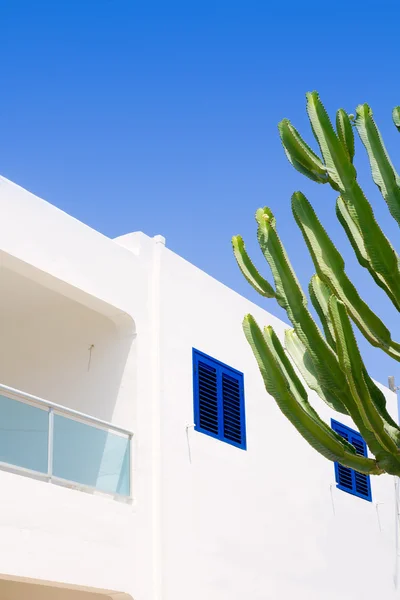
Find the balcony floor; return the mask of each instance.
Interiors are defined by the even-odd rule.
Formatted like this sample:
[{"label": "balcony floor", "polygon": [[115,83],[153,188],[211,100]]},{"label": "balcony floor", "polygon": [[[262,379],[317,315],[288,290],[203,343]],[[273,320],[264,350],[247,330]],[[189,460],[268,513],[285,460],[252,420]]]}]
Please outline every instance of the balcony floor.
[{"label": "balcony floor", "polygon": [[106,600],[132,600],[130,595],[120,592],[116,592],[89,590],[72,586],[68,586],[46,582],[42,582],[34,580],[29,581],[6,579],[0,578],[0,597],[9,600]]}]

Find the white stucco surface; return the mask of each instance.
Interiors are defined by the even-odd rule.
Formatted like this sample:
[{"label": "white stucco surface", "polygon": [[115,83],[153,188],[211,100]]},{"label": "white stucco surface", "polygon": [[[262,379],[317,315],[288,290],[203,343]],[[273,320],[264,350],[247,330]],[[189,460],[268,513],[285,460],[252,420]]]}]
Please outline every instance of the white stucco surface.
[{"label": "white stucco surface", "polygon": [[[170,251],[165,249],[162,265],[161,305],[162,309],[162,420],[163,475],[162,496],[165,599],[184,598],[190,588],[190,599],[237,600],[245,597],[254,600],[276,599],[319,600],[359,600],[398,597],[393,584],[395,551],[394,480],[388,476],[375,477],[372,481],[373,502],[371,503],[338,490],[335,483],[334,466],[312,450],[280,412],[273,399],[267,396],[251,351],[244,338],[241,326],[242,317],[250,311],[261,325],[273,325],[278,333],[283,334],[284,324]],[[185,427],[193,422],[193,404],[191,358],[192,346],[243,372],[245,384],[247,433],[247,452],[235,448],[189,428],[188,440]],[[313,403],[328,423],[332,417],[354,428],[350,419],[329,410],[313,393],[309,393]],[[389,409],[397,419],[396,396],[386,389]]]},{"label": "white stucco surface", "polygon": [[[0,178],[0,293],[0,383],[34,394],[133,431],[133,501],[123,502],[0,470],[0,572],[7,578],[53,582],[65,586],[80,586],[91,591],[114,590],[138,600],[290,600],[370,600],[396,598],[400,592],[394,586],[396,556],[394,480],[386,475],[372,479],[372,504],[336,489],[333,465],[315,453],[294,430],[265,391],[257,367],[240,327],[244,314],[251,312],[262,325],[272,324],[281,336],[286,325],[165,248],[162,237],[151,238],[139,232],[110,240],[9,181]],[[192,347],[244,372],[246,408],[247,448],[246,452],[193,430]],[[351,426],[350,420],[333,413],[311,393],[312,402],[328,422],[332,416]],[[390,412],[397,418],[396,396],[384,387]],[[46,591],[46,600],[81,597]],[[17,587],[9,584],[9,594],[19,600]]]}]

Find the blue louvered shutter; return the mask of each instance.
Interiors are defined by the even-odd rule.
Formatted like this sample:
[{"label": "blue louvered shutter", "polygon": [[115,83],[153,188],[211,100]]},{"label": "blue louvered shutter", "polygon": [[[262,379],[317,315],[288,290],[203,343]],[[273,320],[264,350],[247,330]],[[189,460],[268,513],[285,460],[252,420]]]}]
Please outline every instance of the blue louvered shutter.
[{"label": "blue louvered shutter", "polygon": [[225,439],[229,440],[241,445],[243,440],[243,435],[242,396],[241,387],[239,378],[226,370],[222,368],[222,393],[223,415],[223,434]]},{"label": "blue louvered shutter", "polygon": [[197,375],[198,381],[198,421],[200,428],[216,435],[219,433],[218,416],[218,402],[217,379],[217,369],[203,360],[199,360],[197,364],[198,371]]},{"label": "blue louvered shutter", "polygon": [[[369,476],[343,466],[335,462],[335,471],[337,487],[342,490],[367,500],[372,501],[370,480]],[[354,446],[358,455],[367,456],[367,447],[361,435],[356,431],[334,420],[331,421],[332,429]]]},{"label": "blue louvered shutter", "polygon": [[[357,494],[361,496],[366,498],[371,499],[370,482],[370,476],[360,473],[356,471],[353,471],[354,483],[354,489]],[[359,434],[355,435],[350,434],[350,442],[356,449],[358,455],[367,456],[367,448],[365,443],[363,439]]]},{"label": "blue louvered shutter", "polygon": [[245,449],[246,443],[243,374],[216,360],[196,350],[193,350],[194,400],[195,429],[238,447]]}]

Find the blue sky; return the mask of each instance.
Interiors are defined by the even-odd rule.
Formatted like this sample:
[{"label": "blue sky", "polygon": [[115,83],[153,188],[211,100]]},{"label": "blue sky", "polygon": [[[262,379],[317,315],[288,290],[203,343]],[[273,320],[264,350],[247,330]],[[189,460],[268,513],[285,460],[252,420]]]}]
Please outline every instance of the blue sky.
[{"label": "blue sky", "polygon": [[[286,161],[277,132],[277,122],[288,116],[310,143],[312,139],[305,112],[305,91],[317,89],[332,116],[339,106],[353,112],[357,103],[370,102],[395,164],[400,152],[400,137],[391,122],[391,108],[400,102],[400,89],[396,72],[398,60],[398,13],[395,2],[365,2],[355,6],[341,0],[331,3],[209,1],[63,0],[0,0],[1,33],[0,38],[1,76],[0,111],[0,173],[111,237],[137,230],[166,236],[168,247],[276,315],[283,316],[273,300],[260,300],[241,277],[231,255],[230,237],[241,232],[259,267],[265,267],[256,245],[254,213],[259,206],[270,205],[277,218],[279,231],[302,283],[306,286],[314,270],[290,210],[290,195],[299,188],[308,196],[345,258],[348,271],[364,297],[392,329],[395,339],[400,339],[397,313],[356,261],[335,216],[335,192],[302,178]],[[399,232],[371,179],[365,153],[358,143],[356,163],[365,190],[387,235],[396,243]],[[400,369],[392,360],[363,342],[364,357],[372,375],[385,383],[391,373],[400,381]]]}]

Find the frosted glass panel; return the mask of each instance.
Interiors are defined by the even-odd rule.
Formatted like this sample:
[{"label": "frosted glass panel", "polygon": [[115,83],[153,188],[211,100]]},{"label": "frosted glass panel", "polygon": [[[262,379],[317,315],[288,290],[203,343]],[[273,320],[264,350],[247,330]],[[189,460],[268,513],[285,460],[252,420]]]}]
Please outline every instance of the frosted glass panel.
[{"label": "frosted glass panel", "polygon": [[53,475],[60,478],[95,488],[101,491],[126,495],[130,495],[130,442],[129,438],[60,415],[54,414],[53,470]]},{"label": "frosted glass panel", "polygon": [[0,461],[6,463],[47,474],[48,464],[48,430],[49,418],[48,411],[0,395]]}]

